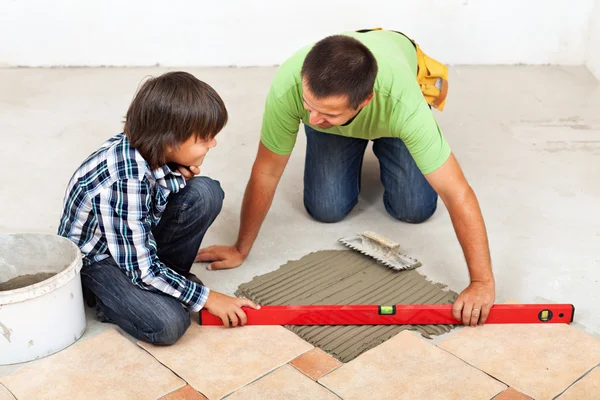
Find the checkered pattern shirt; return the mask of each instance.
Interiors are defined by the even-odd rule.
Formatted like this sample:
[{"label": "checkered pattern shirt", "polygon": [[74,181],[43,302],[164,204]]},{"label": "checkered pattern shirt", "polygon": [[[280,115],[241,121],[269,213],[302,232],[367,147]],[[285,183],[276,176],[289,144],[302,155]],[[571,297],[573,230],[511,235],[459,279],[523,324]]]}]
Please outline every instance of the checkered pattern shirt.
[{"label": "checkered pattern shirt", "polygon": [[137,150],[133,149],[125,135],[121,133],[111,138],[85,160],[71,178],[66,191],[58,234],[71,240],[80,248],[84,256],[84,266],[112,256],[134,285],[144,289],[161,292],[174,297],[193,311],[198,311],[204,306],[209,294],[209,289],[183,277],[162,263],[157,256],[157,246],[151,230],[158,224],[167,204],[168,196],[185,187],[185,180],[179,173],[171,171],[166,165],[153,171]]}]

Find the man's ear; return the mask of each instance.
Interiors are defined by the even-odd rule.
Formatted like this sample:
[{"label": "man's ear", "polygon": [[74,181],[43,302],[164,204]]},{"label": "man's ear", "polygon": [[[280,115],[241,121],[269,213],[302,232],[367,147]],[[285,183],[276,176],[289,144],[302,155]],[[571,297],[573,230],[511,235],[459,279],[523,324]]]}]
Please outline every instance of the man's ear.
[{"label": "man's ear", "polygon": [[374,95],[373,91],[360,105],[359,108],[363,108],[367,106],[372,100],[374,96]]}]

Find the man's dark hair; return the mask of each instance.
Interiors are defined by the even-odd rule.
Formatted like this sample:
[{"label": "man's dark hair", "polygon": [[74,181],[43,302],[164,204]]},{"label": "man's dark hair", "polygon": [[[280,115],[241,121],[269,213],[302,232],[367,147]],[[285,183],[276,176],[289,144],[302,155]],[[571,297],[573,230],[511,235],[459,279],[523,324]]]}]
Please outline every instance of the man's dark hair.
[{"label": "man's dark hair", "polygon": [[135,96],[127,112],[125,119],[124,132],[130,141],[132,147],[136,148],[153,169],[158,168],[166,163],[167,147],[169,146],[175,149],[194,135],[201,140],[211,140],[220,132],[227,122],[228,114],[223,101],[214,89],[209,85],[186,72],[169,72],[146,81],[141,87]]},{"label": "man's dark hair", "polygon": [[350,108],[356,109],[372,93],[378,70],[376,59],[368,48],[359,41],[351,37],[340,35],[334,35],[323,39],[315,44],[306,57],[302,67],[301,74],[312,94],[319,98],[324,98],[332,96],[347,95]]}]

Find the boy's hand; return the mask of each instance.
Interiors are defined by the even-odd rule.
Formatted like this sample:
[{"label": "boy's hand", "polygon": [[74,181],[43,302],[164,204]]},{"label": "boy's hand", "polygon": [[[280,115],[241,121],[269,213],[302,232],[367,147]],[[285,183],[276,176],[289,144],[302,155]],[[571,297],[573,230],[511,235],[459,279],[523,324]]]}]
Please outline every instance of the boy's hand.
[{"label": "boy's hand", "polygon": [[200,170],[198,167],[194,166],[188,166],[190,167],[180,165],[177,167],[178,173],[179,171],[187,182],[189,180],[200,174]]},{"label": "boy's hand", "polygon": [[195,262],[211,262],[207,269],[211,270],[228,269],[237,267],[243,263],[246,257],[242,254],[236,246],[223,246],[216,245],[205,248],[199,250],[195,259]]},{"label": "boy's hand", "polygon": [[223,321],[223,325],[226,327],[245,325],[247,321],[247,317],[241,307],[246,306],[256,309],[260,309],[260,306],[248,299],[242,298],[231,297],[211,290],[209,296],[205,304],[205,308],[212,314],[218,317]]}]

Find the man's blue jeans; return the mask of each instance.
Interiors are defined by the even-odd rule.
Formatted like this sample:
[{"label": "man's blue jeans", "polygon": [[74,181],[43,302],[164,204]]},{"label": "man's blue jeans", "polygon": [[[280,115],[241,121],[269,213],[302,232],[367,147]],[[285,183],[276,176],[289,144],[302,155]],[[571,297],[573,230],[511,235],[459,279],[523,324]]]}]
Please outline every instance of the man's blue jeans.
[{"label": "man's blue jeans", "polygon": [[[110,257],[99,262],[83,267],[81,274],[83,287],[97,296],[97,315],[101,321],[115,323],[135,338],[150,343],[167,345],[175,343],[185,332],[191,323],[189,311],[176,299],[167,295],[142,289],[134,285],[116,263],[113,258]],[[189,272],[205,233],[221,211],[224,194],[218,182],[206,177],[197,177],[188,181],[186,187],[176,194],[171,195],[165,211],[159,223],[152,232],[157,243],[157,253],[160,260],[170,268],[184,276]]]},{"label": "man's blue jeans", "polygon": [[[363,159],[368,140],[323,133],[305,125],[307,140],[304,180],[304,205],[309,215],[317,221],[326,222],[336,222],[342,220],[353,208],[357,203],[361,184],[360,180]],[[373,150],[380,163],[381,179],[385,190],[383,200],[387,212],[393,217],[399,220],[412,223],[420,223],[432,216],[436,209],[438,196],[418,168],[415,162],[402,140],[397,138],[381,138],[373,141]]]}]

